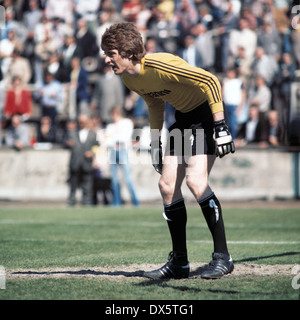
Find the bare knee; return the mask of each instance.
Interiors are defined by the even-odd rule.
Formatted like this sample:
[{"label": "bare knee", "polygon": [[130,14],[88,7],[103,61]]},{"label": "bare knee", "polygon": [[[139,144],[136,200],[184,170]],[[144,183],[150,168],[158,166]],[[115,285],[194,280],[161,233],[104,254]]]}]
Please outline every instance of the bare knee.
[{"label": "bare knee", "polygon": [[198,199],[202,198],[202,197],[208,188],[208,181],[206,177],[204,177],[197,175],[187,175],[186,178],[186,183],[190,191],[192,192],[196,199]]},{"label": "bare knee", "polygon": [[174,194],[174,184],[167,180],[162,177],[161,177],[158,184],[159,185],[159,189],[161,194],[163,198],[170,197]]}]

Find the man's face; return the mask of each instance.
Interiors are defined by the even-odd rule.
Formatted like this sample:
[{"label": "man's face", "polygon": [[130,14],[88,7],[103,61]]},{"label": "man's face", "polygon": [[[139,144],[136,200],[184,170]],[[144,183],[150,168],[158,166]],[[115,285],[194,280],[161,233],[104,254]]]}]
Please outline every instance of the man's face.
[{"label": "man's face", "polygon": [[105,59],[105,63],[109,65],[112,69],[116,75],[121,75],[127,71],[132,62],[128,58],[124,58],[119,54],[118,50],[112,50],[108,52],[105,52],[106,56]]},{"label": "man's face", "polygon": [[80,129],[84,129],[87,125],[88,120],[86,116],[84,115],[80,115],[78,119],[78,121]]}]

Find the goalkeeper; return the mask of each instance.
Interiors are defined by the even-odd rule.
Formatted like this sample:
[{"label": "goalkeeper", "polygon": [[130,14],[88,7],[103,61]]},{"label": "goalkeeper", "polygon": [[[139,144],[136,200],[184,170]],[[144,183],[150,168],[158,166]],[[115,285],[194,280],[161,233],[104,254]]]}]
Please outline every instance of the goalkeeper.
[{"label": "goalkeeper", "polygon": [[[159,188],[162,196],[164,208],[163,215],[167,222],[172,242],[172,250],[165,265],[158,269],[143,273],[147,277],[153,279],[188,278],[190,269],[189,265],[186,241],[186,229],[187,215],[185,203],[181,190],[182,183],[185,177],[188,187],[201,207],[204,216],[213,239],[214,249],[210,263],[200,277],[205,278],[219,278],[233,271],[234,266],[230,255],[227,246],[221,206],[216,196],[208,184],[208,177],[217,155],[221,158],[227,154],[234,151],[234,146],[231,135],[225,122],[220,84],[217,78],[212,74],[200,68],[193,67],[177,56],[167,53],[158,53],[146,55],[141,35],[133,24],[125,22],[113,25],[107,29],[102,38],[102,48],[105,54],[105,62],[110,65],[116,75],[121,75],[124,84],[131,90],[139,94],[148,105],[151,134],[151,153],[153,165],[156,171],[160,173]],[[175,117],[176,121],[169,129],[169,137],[163,159],[160,135],[164,120],[164,110],[166,100],[176,109]]]}]

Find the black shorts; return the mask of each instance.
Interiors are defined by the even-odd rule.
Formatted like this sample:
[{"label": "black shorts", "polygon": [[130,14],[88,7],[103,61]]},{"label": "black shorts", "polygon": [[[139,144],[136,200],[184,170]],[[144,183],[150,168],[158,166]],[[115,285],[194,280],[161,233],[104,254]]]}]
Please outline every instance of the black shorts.
[{"label": "black shorts", "polygon": [[165,155],[178,156],[190,156],[204,154],[215,154],[215,142],[213,137],[214,131],[214,122],[211,110],[207,101],[196,108],[189,112],[183,113],[176,110],[175,113],[175,122],[168,130],[168,136]]}]

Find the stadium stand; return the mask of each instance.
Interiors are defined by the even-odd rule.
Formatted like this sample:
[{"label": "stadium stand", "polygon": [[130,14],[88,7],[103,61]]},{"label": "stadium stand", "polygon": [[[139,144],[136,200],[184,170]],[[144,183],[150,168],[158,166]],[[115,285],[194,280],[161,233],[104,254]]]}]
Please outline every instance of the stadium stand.
[{"label": "stadium stand", "polygon": [[[242,79],[245,101],[237,116],[235,129],[237,133],[249,119],[249,110],[259,90],[257,85],[258,79],[263,78],[266,91],[270,93],[269,102],[263,111],[267,122],[272,115],[277,114],[276,126],[269,125],[270,130],[269,135],[276,136],[276,143],[270,142],[255,145],[265,149],[281,148],[294,151],[300,149],[300,22],[299,13],[294,10],[298,1],[285,0],[136,0],[1,0],[0,5],[5,9],[5,28],[1,28],[0,43],[0,148],[10,149],[6,138],[11,126],[12,112],[8,112],[7,101],[15,98],[15,106],[22,101],[22,90],[30,93],[30,112],[20,112],[16,107],[14,113],[21,113],[22,122],[30,129],[30,146],[24,149],[63,149],[68,123],[77,119],[82,110],[92,118],[101,117],[107,110],[94,97],[100,97],[104,102],[112,92],[99,92],[99,88],[111,90],[111,86],[99,85],[105,81],[107,74],[103,63],[104,57],[101,48],[101,37],[106,28],[115,22],[128,21],[135,23],[143,36],[148,53],[160,51],[167,51],[179,55],[184,52],[183,58],[191,60],[184,38],[193,37],[192,44],[202,67],[217,74],[222,83],[228,70],[234,68],[238,78]],[[120,94],[121,105],[127,118],[131,118],[137,128],[143,132],[147,129],[148,122],[146,105],[134,94],[124,87]],[[41,141],[41,125],[45,120],[43,110],[45,103],[43,97],[47,93],[50,106],[55,106],[56,122],[54,138],[43,147]],[[46,90],[46,74],[51,74],[62,89],[59,100],[50,89]],[[168,105],[166,124],[172,121],[172,106]],[[73,58],[79,58],[81,63],[80,68],[71,67]],[[16,78],[22,82],[21,90],[15,90],[14,83]],[[248,142],[237,145],[243,148],[253,148]],[[100,119],[103,130],[107,124],[107,119]],[[147,145],[142,139],[139,144]]]},{"label": "stadium stand", "polygon": [[[243,112],[239,113],[237,123],[238,127],[247,120],[249,101],[256,89],[256,78],[262,75],[271,94],[271,101],[267,111],[276,110],[279,116],[280,143],[284,145],[290,144],[289,124],[297,122],[299,116],[295,110],[299,104],[299,89],[291,89],[300,79],[300,59],[299,55],[300,37],[300,20],[292,9],[296,2],[287,0],[283,1],[273,0],[237,1],[217,0],[154,0],[150,1],[138,0],[92,0],[88,1],[72,0],[57,1],[27,0],[21,1],[0,1],[5,10],[5,28],[1,30],[0,56],[1,62],[1,144],[5,146],[5,135],[10,119],[4,111],[5,99],[15,76],[22,77],[23,84],[31,91],[33,102],[33,112],[29,118],[24,119],[31,127],[32,145],[35,141],[42,114],[40,101],[36,95],[45,82],[45,73],[52,73],[63,88],[63,95],[56,107],[58,116],[57,143],[64,132],[66,122],[70,119],[75,119],[79,111],[79,93],[86,91],[85,99],[89,104],[85,111],[90,115],[100,115],[104,106],[91,104],[93,93],[99,77],[103,76],[103,54],[100,48],[102,34],[106,27],[118,21],[131,21],[137,25],[147,43],[150,38],[155,44],[155,51],[169,51],[178,55],[186,51],[185,36],[192,36],[198,56],[202,57],[202,67],[216,72],[221,80],[226,77],[226,71],[234,66],[238,71],[238,76],[243,78],[247,95]],[[125,87],[123,106],[127,116],[132,118],[139,127],[147,123],[147,112],[135,112],[142,105]],[[76,70],[72,70],[71,61],[74,56],[79,57],[83,71],[79,74]],[[202,49],[205,42],[213,61],[209,61]],[[88,76],[88,83],[84,84],[84,71]],[[292,144],[295,145],[295,134],[292,132]]]}]

